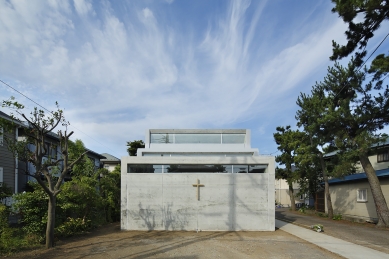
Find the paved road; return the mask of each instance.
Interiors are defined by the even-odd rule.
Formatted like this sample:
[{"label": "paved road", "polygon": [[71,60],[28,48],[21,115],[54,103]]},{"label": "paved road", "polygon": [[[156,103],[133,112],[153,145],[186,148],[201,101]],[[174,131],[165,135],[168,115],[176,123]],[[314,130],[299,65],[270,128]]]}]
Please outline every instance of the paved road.
[{"label": "paved road", "polygon": [[389,229],[378,229],[367,223],[362,224],[341,220],[342,221],[331,220],[315,216],[306,215],[296,212],[292,212],[287,208],[276,208],[276,219],[292,223],[309,229],[311,225],[320,224],[324,225],[324,233],[331,236],[353,243],[360,245],[383,252],[389,254]]}]

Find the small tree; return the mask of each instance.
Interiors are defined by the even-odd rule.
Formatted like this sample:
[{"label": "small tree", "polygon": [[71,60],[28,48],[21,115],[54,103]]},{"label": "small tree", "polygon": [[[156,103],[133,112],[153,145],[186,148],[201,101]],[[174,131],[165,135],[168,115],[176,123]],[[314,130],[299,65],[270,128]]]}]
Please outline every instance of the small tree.
[{"label": "small tree", "polygon": [[143,148],[145,147],[145,143],[141,140],[133,140],[135,141],[127,142],[127,147],[128,145],[127,151],[130,156],[136,156],[138,148]]},{"label": "small tree", "polygon": [[[46,232],[46,248],[54,247],[54,232],[55,222],[56,202],[57,196],[61,191],[61,186],[65,177],[76,163],[81,159],[83,154],[72,161],[69,160],[68,149],[69,138],[73,133],[66,130],[58,130],[58,135],[59,141],[54,145],[47,146],[46,138],[49,134],[53,134],[53,132],[57,127],[60,124],[66,128],[69,124],[65,119],[62,111],[56,102],[57,110],[47,114],[42,110],[35,108],[28,117],[22,112],[24,106],[15,101],[13,97],[11,99],[3,102],[2,106],[16,110],[17,115],[11,114],[14,120],[24,120],[29,124],[24,130],[26,137],[22,144],[22,150],[20,143],[16,142],[12,145],[8,145],[12,152],[16,155],[23,153],[26,157],[28,162],[34,166],[36,172],[26,172],[38,182],[48,196],[48,208]],[[59,147],[60,153],[59,157],[51,155],[48,149],[55,148],[56,144]],[[27,145],[33,146],[33,148],[25,149]],[[46,160],[42,159],[47,156]]]}]

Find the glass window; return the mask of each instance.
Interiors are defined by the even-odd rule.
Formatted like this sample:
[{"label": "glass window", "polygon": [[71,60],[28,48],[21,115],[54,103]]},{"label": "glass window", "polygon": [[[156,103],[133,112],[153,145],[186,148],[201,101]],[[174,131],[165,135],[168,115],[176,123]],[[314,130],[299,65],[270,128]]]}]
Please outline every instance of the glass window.
[{"label": "glass window", "polygon": [[249,173],[264,173],[267,167],[266,165],[249,165]]},{"label": "glass window", "polygon": [[377,162],[384,162],[389,161],[389,151],[386,151],[377,155]]},{"label": "glass window", "polygon": [[184,165],[180,164],[182,165],[164,165],[164,173],[222,173],[227,172],[225,166],[221,165]]},{"label": "glass window", "polygon": [[225,144],[243,144],[245,140],[245,134],[224,134],[223,132],[222,137],[222,143]]},{"label": "glass window", "polygon": [[158,143],[165,144],[174,143],[173,134],[167,133],[162,133],[164,134],[158,133],[153,133],[151,134],[150,135],[150,143]]},{"label": "glass window", "polygon": [[3,138],[4,131],[2,127],[0,127],[0,146],[2,146],[3,145],[4,137]]},{"label": "glass window", "polygon": [[206,144],[216,144],[221,143],[221,135],[219,134],[175,134],[175,143],[178,144],[191,144],[195,143]]},{"label": "glass window", "polygon": [[161,173],[162,171],[162,167],[161,165],[157,165],[135,164],[128,164],[127,169],[127,173]]},{"label": "glass window", "polygon": [[232,165],[223,165],[225,169],[225,172],[228,173],[232,173],[233,172],[232,167]]},{"label": "glass window", "polygon": [[233,173],[247,173],[248,171],[248,165],[232,165],[233,167]]},{"label": "glass window", "polygon": [[226,165],[216,164],[212,165],[202,164],[176,164],[158,165],[136,164],[128,164],[127,169],[127,173],[264,173],[266,169],[267,165]]},{"label": "glass window", "polygon": [[357,192],[357,202],[367,202],[367,189],[358,189]]}]

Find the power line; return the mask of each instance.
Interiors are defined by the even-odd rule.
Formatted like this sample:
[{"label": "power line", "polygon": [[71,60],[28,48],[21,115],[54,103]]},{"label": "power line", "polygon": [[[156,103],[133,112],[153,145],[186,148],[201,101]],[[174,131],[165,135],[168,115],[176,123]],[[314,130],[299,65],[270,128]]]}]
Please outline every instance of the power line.
[{"label": "power line", "polygon": [[[362,65],[360,65],[357,71],[359,71],[366,63],[372,56],[382,44],[386,39],[389,35],[389,32],[380,43],[374,50],[366,60],[364,61]],[[346,86],[346,83],[341,89],[335,96],[335,98],[341,93]],[[366,46],[365,47],[366,49]]]},{"label": "power line", "polygon": [[[43,109],[50,113],[52,113],[52,111],[50,111],[46,108],[41,105],[32,99],[22,93],[10,85],[6,83],[2,80],[0,78],[0,82],[12,89],[29,100]],[[114,151],[107,147],[103,144],[93,138],[84,132],[74,126],[69,124],[70,127],[72,127],[78,131],[82,133],[86,136],[95,141],[99,144],[108,149],[114,152]]]},{"label": "power line", "polygon": [[53,112],[51,111],[50,111],[30,98],[19,91],[13,87],[6,83],[2,80],[0,78],[0,82],[1,82],[18,93],[34,103],[42,108],[47,111],[51,113]]}]

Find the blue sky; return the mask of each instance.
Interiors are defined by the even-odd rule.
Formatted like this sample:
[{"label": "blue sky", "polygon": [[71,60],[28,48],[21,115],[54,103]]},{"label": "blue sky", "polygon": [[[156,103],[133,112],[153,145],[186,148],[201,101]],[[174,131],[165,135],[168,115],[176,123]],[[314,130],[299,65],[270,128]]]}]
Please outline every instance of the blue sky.
[{"label": "blue sky", "polygon": [[[296,100],[300,92],[308,93],[313,85],[325,77],[332,49],[331,39],[344,44],[346,26],[336,14],[331,13],[332,1],[227,1],[223,0],[175,1],[124,1],[0,0],[0,79],[48,109],[53,109],[55,101],[59,103],[71,125],[70,129],[75,131],[74,137],[81,139],[88,148],[100,153],[110,153],[118,157],[126,155],[126,141],[144,139],[145,131],[150,128],[249,128],[252,132],[252,147],[258,147],[261,154],[274,153],[277,149],[273,139],[276,126],[295,125]],[[0,82],[0,101],[14,96],[30,110],[36,105]],[[373,49],[386,34],[387,27],[378,30],[367,49]],[[384,44],[377,53],[382,53],[386,49]]]}]

